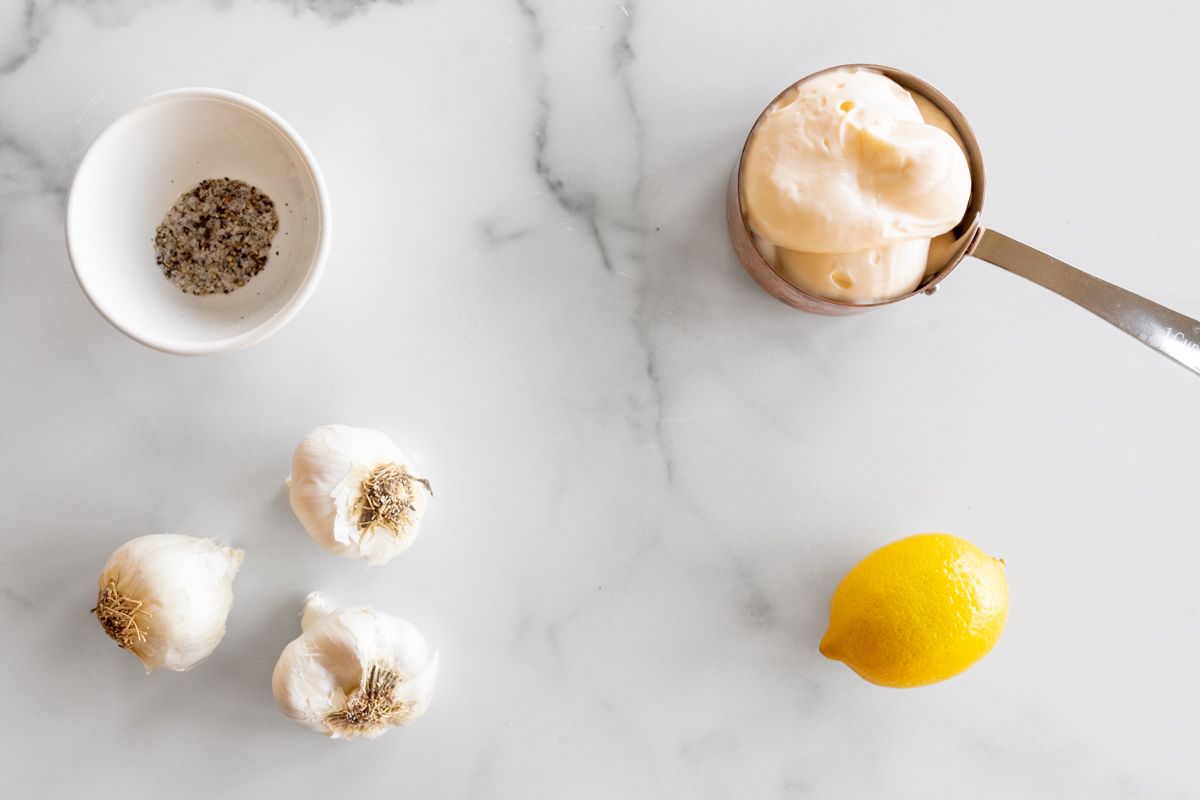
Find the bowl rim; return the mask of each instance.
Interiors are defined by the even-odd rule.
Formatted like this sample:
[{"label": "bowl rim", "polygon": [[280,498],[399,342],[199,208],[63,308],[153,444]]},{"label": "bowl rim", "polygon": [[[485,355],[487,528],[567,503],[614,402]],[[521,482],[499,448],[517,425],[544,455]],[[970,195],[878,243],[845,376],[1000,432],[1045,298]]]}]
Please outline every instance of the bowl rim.
[{"label": "bowl rim", "polygon": [[[258,101],[232,91],[209,87],[185,87],[158,93],[144,98],[107,125],[88,147],[75,170],[66,203],[64,228],[69,261],[76,279],[85,295],[98,313],[114,327],[135,341],[161,352],[182,355],[203,355],[237,351],[265,340],[285,326],[299,311],[312,295],[324,270],[330,246],[331,218],[328,190],[314,155],[296,131],[279,115]],[[123,320],[103,300],[79,265],[79,254],[72,238],[72,220],[76,213],[76,185],[79,174],[95,155],[98,144],[114,134],[116,127],[131,115],[147,107],[180,98],[219,100],[229,103],[257,116],[275,128],[299,155],[315,186],[317,199],[317,245],[307,271],[291,296],[279,311],[250,329],[234,335],[206,341],[195,341],[159,335]]]}]

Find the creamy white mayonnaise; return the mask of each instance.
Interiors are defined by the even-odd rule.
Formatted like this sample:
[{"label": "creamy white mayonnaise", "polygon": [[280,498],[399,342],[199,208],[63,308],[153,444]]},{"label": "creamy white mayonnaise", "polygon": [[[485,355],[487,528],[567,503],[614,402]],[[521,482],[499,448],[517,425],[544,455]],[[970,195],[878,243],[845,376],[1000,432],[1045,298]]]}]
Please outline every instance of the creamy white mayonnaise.
[{"label": "creamy white mayonnaise", "polygon": [[972,189],[969,167],[960,140],[946,116],[923,98],[919,101],[888,77],[866,69],[844,69],[818,75],[789,91],[767,111],[751,136],[741,173],[742,207],[750,228],[777,269],[798,286],[818,295],[852,303],[876,302],[912,292],[924,277],[932,238],[951,230],[963,217]]}]

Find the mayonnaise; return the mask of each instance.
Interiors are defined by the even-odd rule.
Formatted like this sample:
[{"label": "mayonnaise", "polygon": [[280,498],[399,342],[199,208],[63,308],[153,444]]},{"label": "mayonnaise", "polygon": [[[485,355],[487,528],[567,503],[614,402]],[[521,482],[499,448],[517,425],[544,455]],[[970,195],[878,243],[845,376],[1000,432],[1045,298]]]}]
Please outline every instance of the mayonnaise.
[{"label": "mayonnaise", "polygon": [[753,133],[743,162],[741,177],[742,207],[752,233],[773,245],[773,265],[797,286],[818,295],[850,303],[873,303],[912,292],[924,278],[931,239],[952,229],[961,219],[969,201],[971,181],[967,159],[949,121],[929,103],[936,117],[927,121],[913,96],[887,77],[864,69],[844,69],[819,75],[794,88],[768,110]]}]

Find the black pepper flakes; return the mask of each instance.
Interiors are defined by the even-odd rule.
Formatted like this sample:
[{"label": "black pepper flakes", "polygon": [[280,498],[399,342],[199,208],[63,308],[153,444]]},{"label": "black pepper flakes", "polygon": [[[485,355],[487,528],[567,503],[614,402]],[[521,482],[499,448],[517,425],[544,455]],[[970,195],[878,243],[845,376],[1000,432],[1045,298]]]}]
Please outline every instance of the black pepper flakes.
[{"label": "black pepper flakes", "polygon": [[186,293],[201,295],[230,292],[242,286],[265,267],[279,222],[274,203],[265,193],[240,180],[222,178],[205,180],[178,199],[157,228],[155,239],[156,260],[166,277]]}]

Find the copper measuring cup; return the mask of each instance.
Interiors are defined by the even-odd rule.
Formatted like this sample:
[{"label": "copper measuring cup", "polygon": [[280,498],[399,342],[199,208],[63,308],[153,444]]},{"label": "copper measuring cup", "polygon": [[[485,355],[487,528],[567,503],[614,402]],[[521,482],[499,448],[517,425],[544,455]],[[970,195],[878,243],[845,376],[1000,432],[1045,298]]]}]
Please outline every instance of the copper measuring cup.
[{"label": "copper measuring cup", "polygon": [[[795,286],[773,268],[756,247],[741,207],[740,179],[746,151],[762,114],[752,127],[728,187],[726,202],[727,225],[734,251],[747,272],[763,289],[784,303],[807,312],[835,316],[848,315],[887,305],[921,294],[933,295],[941,282],[969,255],[1032,281],[1077,304],[1193,372],[1200,374],[1200,322],[1100,279],[996,231],[985,228],[981,221],[986,182],[981,152],[971,127],[957,107],[936,88],[903,70],[871,64],[849,64],[822,70],[798,81],[793,87],[825,72],[849,68],[868,69],[883,74],[911,93],[925,97],[950,118],[965,147],[972,179],[971,196],[963,218],[954,230],[955,240],[952,254],[941,269],[925,278],[918,288],[906,295],[871,304],[852,304],[820,297]],[[788,87],[764,109],[763,115],[792,88]]]}]

